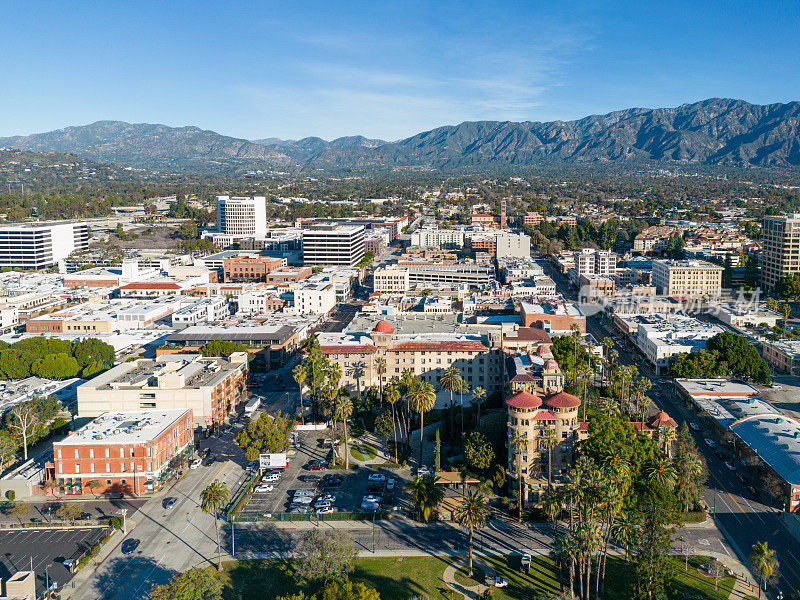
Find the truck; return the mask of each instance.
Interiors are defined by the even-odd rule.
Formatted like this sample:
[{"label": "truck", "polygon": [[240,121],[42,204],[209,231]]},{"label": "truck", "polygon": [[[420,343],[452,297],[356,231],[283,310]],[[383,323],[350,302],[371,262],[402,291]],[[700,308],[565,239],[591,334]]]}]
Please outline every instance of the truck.
[{"label": "truck", "polygon": [[252,417],[256,410],[260,407],[261,401],[261,397],[252,397],[246,404],[244,410],[244,415],[247,417]]}]

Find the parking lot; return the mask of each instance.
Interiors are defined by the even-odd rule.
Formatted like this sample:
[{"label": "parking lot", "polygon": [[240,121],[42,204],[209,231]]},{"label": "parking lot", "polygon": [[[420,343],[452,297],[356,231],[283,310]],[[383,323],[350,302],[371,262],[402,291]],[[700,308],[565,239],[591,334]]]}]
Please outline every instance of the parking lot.
[{"label": "parking lot", "polygon": [[[363,497],[369,494],[377,495],[377,502],[383,501],[383,508],[391,508],[400,504],[404,482],[396,473],[389,471],[383,472],[368,468],[361,468],[348,472],[341,469],[330,469],[310,470],[306,468],[310,461],[319,460],[328,460],[330,452],[329,446],[324,443],[325,435],[317,432],[301,432],[289,464],[277,481],[269,483],[274,487],[269,491],[252,493],[241,511],[247,513],[274,514],[289,512],[313,512],[313,508],[320,496],[328,494],[336,496],[331,501],[331,508],[333,512],[361,511]],[[305,505],[291,504],[298,490],[309,495],[312,501]],[[394,479],[394,489],[390,494],[385,491],[386,483],[389,479]],[[383,481],[369,481],[370,474],[379,479],[383,475]]]},{"label": "parking lot", "polygon": [[46,568],[50,583],[56,581],[60,590],[72,579],[73,575],[63,564],[64,560],[77,558],[85,550],[101,539],[108,532],[107,528],[94,528],[90,529],[54,529],[42,531],[35,530],[17,531],[0,531],[0,546],[3,550],[0,554],[0,577],[4,580],[20,570],[30,570],[32,565],[37,577],[37,592],[42,593],[46,588]]}]

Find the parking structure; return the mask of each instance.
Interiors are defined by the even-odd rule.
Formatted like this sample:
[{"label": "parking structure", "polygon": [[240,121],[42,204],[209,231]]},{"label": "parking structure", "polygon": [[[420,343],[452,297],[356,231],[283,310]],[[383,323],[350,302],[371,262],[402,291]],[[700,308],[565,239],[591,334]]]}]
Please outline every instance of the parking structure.
[{"label": "parking structure", "polygon": [[33,569],[36,573],[37,593],[44,593],[48,578],[50,583],[56,582],[60,591],[75,575],[63,564],[65,560],[79,558],[83,551],[91,547],[108,533],[109,528],[92,528],[88,529],[7,530],[0,531],[0,548],[4,549],[0,554],[0,578],[5,579],[17,571]]}]

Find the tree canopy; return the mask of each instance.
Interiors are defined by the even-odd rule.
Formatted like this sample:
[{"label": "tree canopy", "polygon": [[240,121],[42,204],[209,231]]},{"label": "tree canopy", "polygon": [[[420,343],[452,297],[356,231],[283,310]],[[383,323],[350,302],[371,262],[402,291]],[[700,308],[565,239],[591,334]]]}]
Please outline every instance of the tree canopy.
[{"label": "tree canopy", "polygon": [[25,378],[34,375],[49,379],[63,379],[81,375],[87,378],[113,365],[115,358],[115,352],[112,346],[94,338],[70,342],[63,340],[36,337],[25,339],[10,345],[0,343],[0,377],[13,380]]},{"label": "tree canopy", "polygon": [[242,430],[236,437],[237,444],[244,450],[247,460],[257,460],[261,453],[282,453],[288,448],[290,435],[296,425],[296,421],[287,421],[279,413],[273,418],[263,412],[258,419],[249,423],[246,429]]},{"label": "tree canopy", "polygon": [[743,337],[727,331],[718,334],[709,339],[706,344],[706,349],[688,354],[683,353],[673,357],[670,363],[670,373],[675,377],[697,378],[725,376],[729,375],[746,379],[759,383],[769,383],[771,379],[769,367],[765,360],[759,355],[757,350]]}]

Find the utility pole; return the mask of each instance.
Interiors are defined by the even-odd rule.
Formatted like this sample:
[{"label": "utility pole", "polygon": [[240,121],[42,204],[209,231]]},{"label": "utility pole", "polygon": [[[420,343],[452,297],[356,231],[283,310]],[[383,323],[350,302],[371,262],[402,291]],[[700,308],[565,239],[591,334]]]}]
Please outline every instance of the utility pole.
[{"label": "utility pole", "polygon": [[232,514],[230,518],[231,530],[231,541],[232,549],[231,553],[233,558],[235,559],[235,515]]},{"label": "utility pole", "polygon": [[123,508],[122,509],[118,509],[118,513],[122,515],[123,521],[123,535],[126,536],[127,534],[127,518],[126,520],[127,509]]}]

